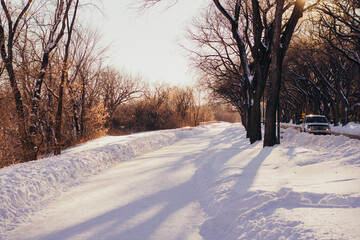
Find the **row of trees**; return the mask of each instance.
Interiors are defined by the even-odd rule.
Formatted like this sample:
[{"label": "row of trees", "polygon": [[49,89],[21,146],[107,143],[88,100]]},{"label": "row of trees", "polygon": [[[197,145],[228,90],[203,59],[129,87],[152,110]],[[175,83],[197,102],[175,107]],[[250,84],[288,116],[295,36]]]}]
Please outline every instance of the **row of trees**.
[{"label": "row of trees", "polygon": [[166,86],[158,86],[153,89],[144,82],[139,75],[131,74],[106,65],[107,48],[100,44],[100,34],[90,28],[84,28],[78,16],[87,4],[78,0],[47,0],[9,1],[1,0],[0,23],[0,50],[1,54],[0,71],[0,167],[17,162],[35,160],[40,155],[53,153],[60,155],[62,148],[109,133],[119,133],[170,128],[188,125],[197,125],[203,121],[214,120],[213,110],[203,105],[199,93],[190,88],[184,89]]},{"label": "row of trees", "polygon": [[1,54],[0,73],[0,157],[1,165],[7,165],[15,162],[35,160],[40,155],[51,153],[60,154],[62,148],[106,133],[106,124],[118,105],[131,99],[133,95],[142,90],[138,77],[113,69],[104,65],[107,48],[100,44],[100,34],[90,28],[84,28],[78,18],[81,10],[86,10],[87,4],[78,0],[47,0],[9,1],[1,0],[0,25],[0,50]]},{"label": "row of trees", "polygon": [[[19,147],[22,151],[22,159],[27,161],[36,159],[40,149],[40,145],[51,137],[59,147],[61,139],[49,136],[53,134],[59,136],[56,130],[61,130],[62,119],[56,116],[57,122],[49,120],[53,117],[52,111],[56,105],[60,105],[63,100],[62,90],[65,84],[70,84],[68,73],[68,67],[71,39],[75,24],[79,1],[35,1],[31,0],[25,1],[9,1],[1,0],[0,42],[2,71],[1,79],[3,83],[2,88],[2,106],[10,104],[9,108],[13,107],[6,117],[16,125],[16,131]],[[43,90],[44,85],[48,89],[46,97]],[[3,134],[8,135],[8,130],[3,128]],[[53,89],[56,85],[60,91]],[[62,109],[58,110],[62,117]],[[14,111],[16,116],[11,116]],[[67,40],[63,36],[67,34]],[[53,128],[54,123],[57,129]],[[11,91],[11,96],[7,93]]]},{"label": "row of trees", "polygon": [[284,79],[285,83],[282,90],[282,108],[288,110],[283,112],[283,118],[287,121],[291,119],[297,121],[300,117],[301,112],[308,113],[323,114],[334,121],[334,125],[338,125],[340,122],[344,125],[351,121],[360,121],[360,49],[360,13],[359,15],[360,3],[357,1],[327,1],[320,4],[316,7],[312,13],[307,15],[307,18],[299,32],[299,37],[295,39],[295,44],[287,58],[286,64],[284,67]]},{"label": "row of trees", "polygon": [[187,48],[192,54],[192,62],[203,75],[202,80],[204,84],[214,91],[214,93],[231,103],[238,109],[251,144],[262,139],[261,128],[261,104],[266,96],[266,114],[264,146],[272,146],[280,140],[276,134],[276,113],[279,103],[280,88],[282,79],[283,62],[296,26],[304,11],[305,1],[301,0],[291,1],[265,1],[249,0],[225,1],[213,0],[213,4],[204,13],[188,30],[188,37],[196,46]]},{"label": "row of trees", "polygon": [[[320,1],[309,1],[299,0],[277,1],[239,0],[225,1],[213,0],[211,5],[203,11],[202,16],[194,20],[192,25],[186,31],[191,44],[183,46],[191,53],[191,61],[202,76],[201,83],[212,90],[214,94],[232,104],[239,112],[251,143],[261,140],[261,119],[265,118],[265,127],[264,146],[271,146],[279,142],[279,133],[275,134],[276,118],[286,121],[292,120],[298,122],[303,113],[324,114],[337,125],[340,119],[344,125],[350,120],[359,121],[360,90],[359,69],[360,29],[359,0],[343,1],[332,0]],[[146,0],[144,7],[159,3],[160,0]],[[266,109],[266,113],[261,114],[262,107]]]}]

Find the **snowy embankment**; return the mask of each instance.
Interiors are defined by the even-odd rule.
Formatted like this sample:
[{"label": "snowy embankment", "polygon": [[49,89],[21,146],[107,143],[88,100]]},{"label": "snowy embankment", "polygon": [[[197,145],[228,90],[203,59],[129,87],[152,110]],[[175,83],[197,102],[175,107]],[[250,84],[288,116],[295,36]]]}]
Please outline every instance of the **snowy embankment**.
[{"label": "snowy embankment", "polygon": [[[68,197],[56,202],[44,213],[39,214],[25,227],[16,229],[8,239],[27,239],[23,232],[35,229],[30,239],[73,239],[165,239],[202,239],[211,240],[228,239],[360,239],[360,153],[360,141],[341,136],[319,136],[299,132],[293,129],[284,129],[281,145],[263,148],[261,141],[250,145],[243,127],[239,124],[218,123],[204,127],[137,134],[123,137],[105,137],[71,149],[61,156],[13,166],[0,170],[0,239],[20,223],[27,222],[29,215],[66,190],[82,182],[88,177],[113,166],[113,171],[100,175],[75,192],[81,192],[78,202],[84,207],[73,222],[65,217],[63,225],[58,223],[60,215],[71,216],[74,210],[82,208],[74,202],[66,203]],[[174,144],[127,163],[119,163],[170,144]],[[97,209],[89,208],[83,203],[92,199],[93,195],[98,195],[90,206],[98,205]],[[88,193],[84,189],[98,189],[97,193]],[[53,216],[50,221],[41,214]],[[101,200],[104,196],[108,201]]]},{"label": "snowy embankment", "polygon": [[[331,126],[331,132],[341,134],[346,134],[351,135],[360,136],[360,124],[351,122],[344,126],[333,126],[333,123]],[[281,123],[281,125],[283,125],[293,127],[299,127],[300,129],[300,125],[289,122],[291,123]]]},{"label": "snowy embankment", "polygon": [[342,126],[331,126],[331,130],[334,132],[344,134],[355,135],[360,136],[360,124],[350,122],[350,123],[346,124],[348,125]]},{"label": "snowy embankment", "polygon": [[129,160],[148,152],[173,144],[180,139],[192,136],[204,132],[212,126],[203,126],[195,128],[185,128],[173,130],[167,130],[152,132],[139,133],[126,136],[100,138],[64,151],[62,155],[46,158],[36,161],[14,165],[0,169],[0,240],[7,231],[12,229],[19,224],[27,221],[29,214],[38,210],[47,202],[72,187],[81,183],[88,177],[92,175],[97,174],[121,162]]},{"label": "snowy embankment", "polygon": [[[207,212],[210,217],[201,227],[200,233],[206,240],[228,239],[360,239],[360,176],[360,141],[341,136],[320,136],[299,132],[293,129],[286,129],[283,133],[283,138],[280,146],[263,148],[261,141],[249,146],[234,138],[228,144],[204,153],[201,170],[209,183],[207,192],[202,199],[202,205],[206,206]],[[242,132],[229,128],[228,135]]]}]

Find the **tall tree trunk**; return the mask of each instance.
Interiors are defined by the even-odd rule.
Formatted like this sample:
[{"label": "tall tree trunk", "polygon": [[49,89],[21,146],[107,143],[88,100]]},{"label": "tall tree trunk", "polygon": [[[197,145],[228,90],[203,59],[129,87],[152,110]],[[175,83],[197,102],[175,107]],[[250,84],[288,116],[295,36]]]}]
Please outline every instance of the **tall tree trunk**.
[{"label": "tall tree trunk", "polygon": [[[53,116],[55,110],[54,108],[53,93],[52,91],[48,89],[47,98],[47,108],[48,113],[46,116],[45,136],[45,140],[46,148],[47,149],[52,151],[54,147],[55,142],[55,138],[54,123],[52,116]],[[50,69],[50,73],[48,85],[49,85],[51,89],[54,85],[53,80],[51,73],[52,72]],[[50,67],[51,69],[51,64]]]},{"label": "tall tree trunk", "polygon": [[63,102],[64,82],[63,77],[62,77],[59,89],[59,98],[58,103],[55,120],[55,144],[54,155],[59,155],[61,154],[62,144],[62,116]]},{"label": "tall tree trunk", "polygon": [[270,86],[267,100],[266,119],[265,127],[264,146],[273,146],[277,144],[276,131],[276,113],[277,107],[279,103],[279,98],[281,83],[282,64],[282,60],[280,42],[282,15],[283,10],[284,0],[278,0],[277,2],[275,16],[275,21],[272,51],[271,58],[272,60],[270,76]]},{"label": "tall tree trunk", "polygon": [[[341,78],[335,80],[336,93],[336,97],[338,102],[341,103],[342,117],[341,121],[343,126],[347,124],[348,122],[348,115],[349,101],[347,97],[341,84]],[[350,82],[349,79],[348,81]]]},{"label": "tall tree trunk", "polygon": [[85,117],[85,100],[86,86],[86,82],[84,77],[82,77],[82,88],[81,103],[80,124],[80,136],[83,137],[84,135]]},{"label": "tall tree trunk", "polygon": [[33,92],[33,95],[31,105],[30,121],[31,125],[30,124],[29,134],[32,139],[33,142],[35,142],[36,134],[37,136],[39,118],[38,114],[38,110],[41,96],[41,90],[44,78],[45,78],[46,73],[46,69],[49,63],[49,56],[50,52],[46,51],[45,51],[43,55],[42,61],[41,64],[40,72],[36,80],[35,85]]},{"label": "tall tree trunk", "polygon": [[6,61],[5,66],[7,70],[10,81],[10,83],[12,90],[16,106],[17,116],[17,120],[16,122],[20,136],[21,146],[22,144],[23,157],[23,161],[25,162],[35,160],[37,159],[37,153],[35,150],[35,145],[31,140],[28,135],[27,130],[26,132],[27,127],[22,97],[17,85],[15,73],[11,62]]},{"label": "tall tree trunk", "polygon": [[72,115],[73,121],[73,135],[72,137],[75,142],[76,142],[78,137],[80,134],[80,130],[79,111],[79,107],[77,102],[76,101],[76,92],[73,88],[73,87],[70,82],[68,82],[68,86],[70,98],[70,104],[72,107],[72,111],[73,117]]},{"label": "tall tree trunk", "polygon": [[332,105],[333,116],[334,126],[338,126],[339,124],[339,112],[337,104],[335,100],[333,99],[331,99],[331,107]]},{"label": "tall tree trunk", "polygon": [[[66,81],[67,83],[68,75],[68,70],[69,66],[68,62],[71,39],[75,21],[79,2],[79,0],[77,0],[75,5],[75,9],[71,24],[68,28],[68,36],[67,41],[65,47],[65,55],[63,61],[61,75],[61,81],[59,89],[59,98],[57,110],[55,119],[55,146],[54,155],[59,155],[61,154],[62,142],[62,116],[63,104],[64,86]],[[68,14],[66,14],[64,18],[64,19],[68,20]],[[68,4],[71,5],[71,2]],[[67,9],[69,9],[69,5]]]},{"label": "tall tree trunk", "polygon": [[291,16],[286,24],[285,31],[281,37],[282,17],[284,5],[284,0],[278,0],[276,3],[276,7],[274,25],[274,31],[272,43],[272,54],[271,61],[270,86],[267,100],[266,121],[265,125],[264,146],[273,146],[278,143],[276,136],[276,110],[280,100],[279,97],[281,84],[282,64],[287,50],[299,19],[302,17],[302,13],[306,1],[300,0],[296,0],[294,8]]},{"label": "tall tree trunk", "polygon": [[330,109],[328,99],[324,97],[323,101],[324,109],[324,114],[329,121],[330,121],[331,117],[330,119]]},{"label": "tall tree trunk", "polygon": [[255,70],[256,72],[254,77],[255,81],[254,81],[252,86],[256,88],[252,90],[253,94],[251,102],[251,122],[252,126],[249,130],[250,132],[249,136],[251,144],[257,141],[262,140],[261,125],[261,101],[263,96],[270,64],[270,56],[268,52],[264,52],[261,57],[258,58],[258,62],[255,62]]},{"label": "tall tree trunk", "polygon": [[237,106],[236,107],[238,112],[241,118],[241,122],[246,131],[247,131],[247,121],[248,123],[247,116],[247,109],[243,107]]},{"label": "tall tree trunk", "polygon": [[251,144],[262,139],[261,130],[261,108],[260,103],[261,103],[260,99],[258,97],[254,97],[253,101],[251,108],[251,128],[247,131],[249,131],[249,135],[250,141]]}]

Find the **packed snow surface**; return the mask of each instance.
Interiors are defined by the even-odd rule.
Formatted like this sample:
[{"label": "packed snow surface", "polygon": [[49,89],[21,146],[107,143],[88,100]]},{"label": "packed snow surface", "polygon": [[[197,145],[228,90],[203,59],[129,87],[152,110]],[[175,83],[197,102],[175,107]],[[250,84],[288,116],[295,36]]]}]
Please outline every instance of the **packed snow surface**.
[{"label": "packed snow surface", "polygon": [[360,141],[341,136],[318,136],[287,129],[283,131],[281,146],[263,148],[260,141],[250,145],[245,137],[246,133],[240,124],[217,123],[208,126],[135,134],[127,136],[101,138],[68,150],[63,155],[8,167],[0,170],[0,239],[167,239],[210,239],[360,239]]}]

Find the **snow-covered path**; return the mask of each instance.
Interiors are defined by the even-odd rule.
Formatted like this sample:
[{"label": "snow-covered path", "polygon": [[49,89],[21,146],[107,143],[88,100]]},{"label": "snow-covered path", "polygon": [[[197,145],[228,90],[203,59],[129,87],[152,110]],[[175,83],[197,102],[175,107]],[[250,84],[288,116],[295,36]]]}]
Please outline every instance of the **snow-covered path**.
[{"label": "snow-covered path", "polygon": [[91,178],[85,183],[66,193],[34,216],[31,222],[19,228],[10,235],[8,239],[123,239],[201,239],[198,227],[205,221],[205,215],[202,210],[199,203],[200,192],[195,181],[195,160],[223,130],[223,128],[215,128],[204,134],[184,139],[173,145],[141,156],[131,161],[125,162],[101,174]]},{"label": "snow-covered path", "polygon": [[[3,233],[6,239],[72,239],[167,240],[172,239],[185,240],[204,239],[208,240],[263,239],[360,239],[360,153],[360,141],[340,136],[317,136],[288,129],[284,131],[281,145],[263,149],[261,141],[250,145],[245,137],[245,131],[240,124],[223,123],[189,130],[174,130],[142,134],[116,139],[104,138],[73,149],[62,157],[22,166],[16,166],[0,171],[0,179],[7,187],[2,192],[6,201],[0,205],[0,239],[3,219],[8,220]],[[117,151],[121,160],[114,164],[99,169],[109,169],[91,177],[73,176],[86,163],[100,160],[112,159]],[[55,198],[39,203],[39,208],[35,202],[19,211],[15,208],[28,200],[44,198],[48,193]],[[33,184],[29,179],[43,179],[34,196],[24,193]],[[67,183],[60,179],[68,179],[79,184],[72,184],[60,194],[52,194],[53,189],[61,189]],[[71,173],[63,177],[57,169],[65,169]],[[128,157],[134,155],[129,149],[141,153],[136,158]],[[162,144],[163,148],[149,147],[156,143]],[[45,176],[36,177],[35,172],[43,172]],[[1,210],[1,206],[9,207],[8,213]],[[61,181],[53,182],[52,174]],[[175,144],[166,147],[165,141]],[[22,181],[29,186],[20,187]],[[183,136],[175,143],[176,136]],[[16,216],[20,223],[13,223]],[[25,178],[30,171],[31,177]],[[75,161],[67,162],[68,158]],[[90,166],[85,172],[90,172]]]}]

